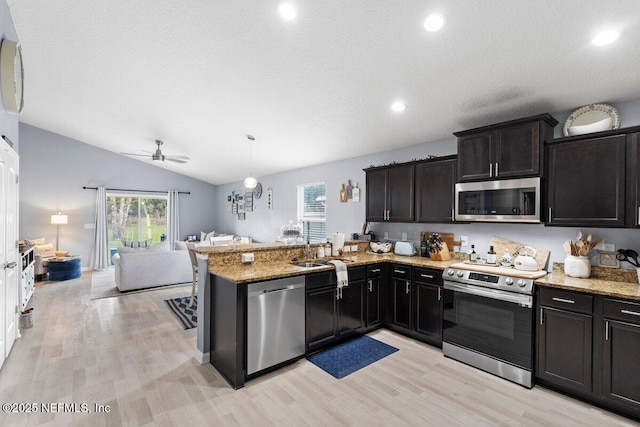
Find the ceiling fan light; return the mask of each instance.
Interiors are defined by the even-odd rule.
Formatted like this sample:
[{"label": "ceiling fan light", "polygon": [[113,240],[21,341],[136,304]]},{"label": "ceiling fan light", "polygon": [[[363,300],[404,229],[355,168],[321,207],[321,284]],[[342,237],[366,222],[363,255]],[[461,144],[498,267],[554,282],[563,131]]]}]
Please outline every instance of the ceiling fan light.
[{"label": "ceiling fan light", "polygon": [[254,189],[257,185],[257,179],[251,176],[247,176],[249,177],[245,178],[244,183],[245,188],[252,189]]}]

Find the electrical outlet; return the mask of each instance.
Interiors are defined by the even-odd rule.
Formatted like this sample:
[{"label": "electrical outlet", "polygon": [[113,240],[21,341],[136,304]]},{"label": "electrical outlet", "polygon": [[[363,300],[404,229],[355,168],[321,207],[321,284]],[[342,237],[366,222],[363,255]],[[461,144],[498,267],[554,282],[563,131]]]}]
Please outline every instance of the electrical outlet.
[{"label": "electrical outlet", "polygon": [[244,253],[242,254],[241,255],[241,262],[244,263],[250,263],[254,262],[255,258],[254,257],[254,253]]},{"label": "electrical outlet", "polygon": [[468,236],[464,235],[460,236],[460,246],[467,246],[469,245],[468,240]]},{"label": "electrical outlet", "polygon": [[611,252],[615,252],[615,244],[611,243],[602,243],[602,250],[604,251]]},{"label": "electrical outlet", "polygon": [[402,240],[405,241],[407,240],[407,234],[408,233],[404,232],[402,234]]},{"label": "electrical outlet", "polygon": [[388,240],[389,236],[388,237],[388,232],[385,231],[383,235],[384,240]]}]

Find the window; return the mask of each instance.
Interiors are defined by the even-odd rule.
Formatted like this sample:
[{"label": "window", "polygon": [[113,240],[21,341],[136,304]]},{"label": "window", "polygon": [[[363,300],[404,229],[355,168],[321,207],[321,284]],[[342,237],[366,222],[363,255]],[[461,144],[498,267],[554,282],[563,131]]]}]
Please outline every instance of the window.
[{"label": "window", "polygon": [[298,223],[302,228],[305,242],[309,236],[309,241],[316,243],[326,242],[326,186],[324,182],[319,183],[305,184],[298,185],[298,194],[297,198],[298,202]]},{"label": "window", "polygon": [[157,243],[167,237],[167,210],[168,200],[167,196],[163,196],[147,194],[117,193],[108,192],[106,197],[108,237],[109,248],[123,247],[123,241]]}]

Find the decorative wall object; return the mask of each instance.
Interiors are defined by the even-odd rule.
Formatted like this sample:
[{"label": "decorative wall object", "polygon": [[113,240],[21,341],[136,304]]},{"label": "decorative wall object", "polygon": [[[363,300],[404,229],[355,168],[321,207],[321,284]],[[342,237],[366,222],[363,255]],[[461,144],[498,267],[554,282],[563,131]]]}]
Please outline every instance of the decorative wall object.
[{"label": "decorative wall object", "polygon": [[348,195],[347,190],[344,183],[343,185],[342,183],[342,187],[339,192],[339,199],[341,203],[346,203],[348,198]]},{"label": "decorative wall object", "polygon": [[238,213],[238,220],[244,220],[246,219],[246,215],[243,211],[243,213]]},{"label": "decorative wall object", "polygon": [[273,209],[273,190],[270,186],[267,190],[267,209]]},{"label": "decorative wall object", "polygon": [[352,201],[355,202],[359,202],[360,200],[360,188],[358,187],[358,183],[355,183],[355,186],[352,191]]},{"label": "decorative wall object", "polygon": [[246,192],[244,196],[244,211],[249,212],[253,211],[253,203],[254,193],[252,192]]}]

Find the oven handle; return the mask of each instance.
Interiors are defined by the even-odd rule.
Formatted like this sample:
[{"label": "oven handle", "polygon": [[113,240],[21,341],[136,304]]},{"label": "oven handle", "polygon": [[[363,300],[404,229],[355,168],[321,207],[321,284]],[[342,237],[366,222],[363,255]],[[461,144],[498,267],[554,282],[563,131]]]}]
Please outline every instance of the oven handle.
[{"label": "oven handle", "polygon": [[532,297],[527,295],[517,294],[496,290],[489,290],[484,288],[471,285],[461,284],[445,281],[444,284],[444,289],[468,294],[478,296],[485,297],[506,302],[518,304],[524,307],[532,308]]}]

